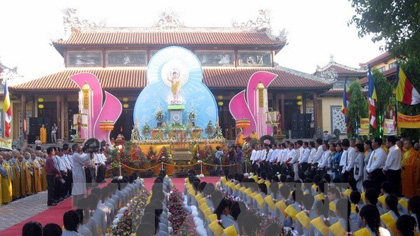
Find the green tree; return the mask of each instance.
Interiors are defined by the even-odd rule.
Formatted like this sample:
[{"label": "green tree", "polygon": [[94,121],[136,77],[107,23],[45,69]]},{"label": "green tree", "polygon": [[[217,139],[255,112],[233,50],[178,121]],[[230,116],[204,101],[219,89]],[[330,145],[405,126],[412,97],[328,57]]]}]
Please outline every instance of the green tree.
[{"label": "green tree", "polygon": [[366,118],[368,114],[367,109],[367,101],[365,97],[364,97],[362,93],[362,89],[359,81],[357,80],[350,85],[349,94],[350,100],[349,98],[349,103],[347,111],[346,116],[348,120],[348,126],[349,128],[348,137],[351,138],[356,136],[356,129],[360,127],[356,127],[356,123],[360,123],[360,118]]},{"label": "green tree", "polygon": [[412,58],[420,58],[420,44],[418,43],[420,40],[420,2],[417,0],[372,0],[368,1],[364,0],[349,0],[356,13],[349,22],[349,24],[354,24],[359,30],[359,36],[361,37],[369,35],[373,36],[372,40],[375,42],[378,41],[384,41],[386,45],[386,50],[389,50],[395,57]]},{"label": "green tree", "polygon": [[[373,73],[374,85],[376,92],[377,96],[377,100],[375,108],[378,125],[378,129],[374,129],[370,127],[371,134],[372,132],[373,137],[381,137],[383,132],[384,131],[380,128],[381,126],[381,122],[382,122],[384,118],[384,114],[387,110],[389,103],[392,98],[392,86],[388,81],[386,77],[380,72],[374,68]],[[381,119],[378,118],[381,117]]]}]

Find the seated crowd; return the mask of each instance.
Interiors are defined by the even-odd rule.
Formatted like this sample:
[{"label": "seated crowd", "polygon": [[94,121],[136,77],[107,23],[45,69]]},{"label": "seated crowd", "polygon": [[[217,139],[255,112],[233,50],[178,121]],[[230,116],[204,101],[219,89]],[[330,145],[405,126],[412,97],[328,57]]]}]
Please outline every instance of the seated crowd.
[{"label": "seated crowd", "polygon": [[128,177],[124,176],[122,180],[114,179],[106,186],[102,188],[93,188],[89,194],[78,200],[74,210],[67,211],[63,217],[63,227],[56,224],[46,224],[42,229],[42,225],[38,222],[29,222],[25,224],[22,230],[22,236],[69,236],[73,235],[94,236],[105,235],[108,229],[112,224],[115,217],[119,212],[120,208],[124,206],[135,196],[136,196],[140,189],[144,189],[144,183],[138,178],[136,173],[134,173]]}]

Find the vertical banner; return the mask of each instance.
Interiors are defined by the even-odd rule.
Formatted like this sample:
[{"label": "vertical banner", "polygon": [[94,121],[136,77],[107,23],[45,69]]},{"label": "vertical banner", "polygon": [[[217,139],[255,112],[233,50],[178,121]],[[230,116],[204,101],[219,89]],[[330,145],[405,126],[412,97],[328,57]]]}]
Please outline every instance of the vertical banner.
[{"label": "vertical banner", "polygon": [[359,135],[369,135],[369,118],[361,118],[360,121]]},{"label": "vertical banner", "polygon": [[383,134],[384,135],[390,136],[397,135],[395,124],[393,119],[385,119],[384,123],[384,127]]}]

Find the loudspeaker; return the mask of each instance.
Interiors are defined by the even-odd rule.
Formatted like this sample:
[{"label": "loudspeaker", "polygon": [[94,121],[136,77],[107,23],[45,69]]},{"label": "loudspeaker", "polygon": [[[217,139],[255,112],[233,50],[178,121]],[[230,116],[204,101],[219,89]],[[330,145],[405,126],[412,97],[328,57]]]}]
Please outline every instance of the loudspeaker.
[{"label": "loudspeaker", "polygon": [[28,138],[28,144],[34,144],[35,142],[36,135],[30,134],[29,134],[27,138]]},{"label": "loudspeaker", "polygon": [[297,123],[298,121],[298,114],[292,114],[292,123]]},{"label": "loudspeaker", "polygon": [[298,134],[298,138],[305,138],[304,135],[305,135],[305,131],[299,131]]},{"label": "loudspeaker", "polygon": [[303,114],[299,114],[298,117],[298,121],[302,126],[304,123],[304,115]]},{"label": "loudspeaker", "polygon": [[298,139],[299,138],[298,135],[298,131],[293,131],[293,129],[291,133],[292,139]]},{"label": "loudspeaker", "polygon": [[[30,117],[29,120],[29,135],[31,135],[36,136],[37,134],[38,127],[37,118],[35,117]],[[28,139],[29,141],[29,136]]]}]

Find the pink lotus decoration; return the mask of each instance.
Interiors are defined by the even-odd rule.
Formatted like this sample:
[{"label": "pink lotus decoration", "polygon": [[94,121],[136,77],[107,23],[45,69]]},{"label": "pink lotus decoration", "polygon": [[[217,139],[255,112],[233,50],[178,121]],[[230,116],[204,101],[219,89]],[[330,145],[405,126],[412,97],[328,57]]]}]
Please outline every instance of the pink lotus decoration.
[{"label": "pink lotus decoration", "polygon": [[[264,120],[261,119],[257,114],[259,109],[257,102],[257,93],[256,89],[259,82],[263,84],[266,89],[271,83],[278,75],[269,72],[261,71],[253,74],[250,78],[246,89],[240,92],[234,96],[231,100],[229,104],[229,109],[231,113],[235,120],[246,119],[250,120],[250,127],[244,129],[244,135],[246,136],[250,135],[252,131],[256,131],[259,136],[268,134],[272,134],[272,127],[266,125]],[[267,110],[267,107],[262,108]],[[257,131],[262,130],[262,133]]]},{"label": "pink lotus decoration", "polygon": [[88,134],[92,134],[93,137],[87,137],[90,138],[95,138],[100,141],[104,140],[110,145],[110,140],[109,136],[111,131],[109,130],[101,130],[99,126],[101,121],[111,121],[115,122],[121,114],[122,110],[122,105],[120,101],[114,96],[108,92],[105,91],[105,102],[103,102],[103,93],[102,88],[97,77],[90,73],[80,73],[70,77],[78,86],[81,89],[86,82],[89,85],[92,91],[92,95],[91,114],[91,118],[88,124]]}]

